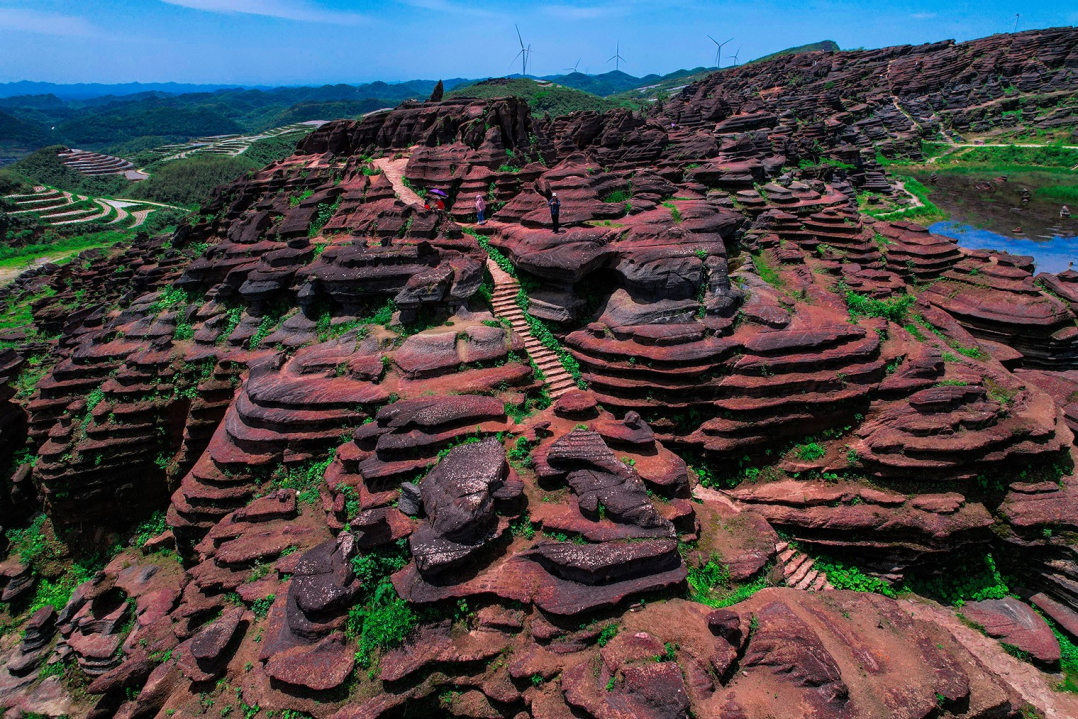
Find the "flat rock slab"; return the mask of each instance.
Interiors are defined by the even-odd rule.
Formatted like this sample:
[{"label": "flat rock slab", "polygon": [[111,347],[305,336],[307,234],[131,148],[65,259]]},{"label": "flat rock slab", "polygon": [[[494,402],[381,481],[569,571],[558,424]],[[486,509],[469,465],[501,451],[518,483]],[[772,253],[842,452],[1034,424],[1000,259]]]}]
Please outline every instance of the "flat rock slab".
[{"label": "flat rock slab", "polygon": [[1024,603],[1012,597],[1001,599],[992,599],[968,603],[960,610],[963,616],[982,627],[988,635],[1029,654],[1035,663],[1050,668],[1058,667],[1061,655],[1058,641],[1045,620]]},{"label": "flat rock slab", "polygon": [[335,633],[310,646],[298,646],[275,655],[266,663],[266,672],[272,678],[290,685],[301,686],[317,691],[324,691],[334,689],[342,684],[352,672],[355,659],[355,650],[346,643],[342,634]]}]

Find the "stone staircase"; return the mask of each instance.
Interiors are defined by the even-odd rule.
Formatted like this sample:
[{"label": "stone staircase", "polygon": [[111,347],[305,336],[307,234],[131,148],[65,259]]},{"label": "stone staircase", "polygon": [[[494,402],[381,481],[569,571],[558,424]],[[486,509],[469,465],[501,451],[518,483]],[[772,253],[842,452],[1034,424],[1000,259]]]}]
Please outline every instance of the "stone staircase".
[{"label": "stone staircase", "polygon": [[787,542],[783,541],[776,544],[777,559],[782,564],[783,572],[787,586],[798,589],[810,591],[817,591],[834,589],[823,572],[813,569],[814,560],[791,546]]},{"label": "stone staircase", "polygon": [[487,265],[496,286],[492,298],[492,306],[495,316],[507,320],[515,333],[523,338],[527,352],[544,375],[548,391],[552,399],[556,399],[570,390],[575,389],[576,385],[571,375],[565,370],[556,354],[541,344],[531,333],[523,311],[516,302],[520,287],[519,282],[503,270],[493,260],[487,259]]},{"label": "stone staircase", "polygon": [[[555,353],[542,345],[532,334],[523,312],[516,301],[520,288],[519,282],[503,270],[492,260],[488,258],[487,265],[495,284],[492,300],[492,308],[495,316],[507,320],[513,331],[523,338],[526,350],[533,361],[543,374],[548,392],[552,399],[556,399],[577,386],[571,375],[566,371]],[[381,170],[394,188],[399,198],[405,203],[422,206],[423,199],[404,184],[403,177],[408,161],[407,156],[395,159],[381,158],[373,160],[372,164]],[[476,227],[469,224],[461,224],[466,228]]]}]

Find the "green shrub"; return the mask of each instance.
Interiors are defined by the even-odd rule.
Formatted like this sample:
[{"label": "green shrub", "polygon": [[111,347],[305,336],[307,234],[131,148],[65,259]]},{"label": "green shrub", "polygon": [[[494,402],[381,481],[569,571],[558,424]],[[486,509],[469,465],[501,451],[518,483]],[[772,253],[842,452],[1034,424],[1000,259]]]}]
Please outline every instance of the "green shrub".
[{"label": "green shrub", "polygon": [[199,155],[192,157],[160,164],[153,168],[151,178],[138,183],[122,196],[134,199],[142,199],[189,207],[205,204],[214,188],[232,182],[250,170],[260,168],[259,164],[241,155],[234,157],[214,155]]},{"label": "green shrub", "polygon": [[1050,199],[1066,202],[1078,202],[1078,185],[1052,185],[1037,188],[1034,192],[1036,195]]},{"label": "green shrub", "polygon": [[906,325],[906,314],[917,298],[912,295],[903,295],[885,300],[880,300],[847,290],[845,296],[849,313],[851,318],[862,317],[874,317],[886,319],[900,325]]},{"label": "green shrub", "polygon": [[308,232],[309,237],[313,238],[319,235],[323,228],[336,212],[340,204],[340,197],[333,204],[321,203],[317,205],[315,216],[311,223]]},{"label": "green shrub", "polygon": [[826,450],[823,446],[816,442],[812,442],[799,446],[796,450],[796,454],[801,460],[813,461],[821,458],[825,456]]},{"label": "green shrub", "polygon": [[1056,686],[1056,690],[1072,693],[1078,693],[1078,648],[1068,635],[1064,634],[1051,619],[1045,618],[1059,643],[1061,654],[1061,667],[1063,678]]},{"label": "green shrub", "polygon": [[625,190],[617,190],[602,198],[602,202],[613,204],[622,203],[631,200],[631,195],[629,191]]},{"label": "green shrub", "polygon": [[701,567],[688,567],[687,581],[691,600],[706,604],[712,601],[712,592],[717,588],[727,587],[729,583],[729,568],[714,557]]},{"label": "green shrub", "polygon": [[837,589],[876,593],[889,597],[895,597],[896,593],[888,583],[878,578],[867,575],[857,566],[845,564],[839,560],[829,557],[822,556],[815,559],[814,569],[822,572],[827,575],[827,580]]},{"label": "green shrub", "polygon": [[297,499],[302,503],[313,505],[318,500],[320,487],[326,470],[332,462],[335,456],[336,448],[333,448],[323,460],[319,461],[311,460],[297,467],[288,469],[280,468],[277,476],[272,483],[274,488],[295,489],[298,494]]},{"label": "green shrub", "polygon": [[778,272],[770,263],[763,252],[753,255],[753,263],[760,278],[772,286],[778,289],[784,287],[784,282]]},{"label": "green shrub", "polygon": [[603,647],[620,632],[618,624],[613,623],[604,627],[601,631],[597,640],[598,646]]},{"label": "green shrub", "polygon": [[357,603],[349,612],[346,631],[357,643],[356,661],[363,668],[370,667],[375,653],[397,646],[403,642],[419,623],[419,618],[407,601],[398,596],[388,576],[406,566],[408,556],[404,539],[394,545],[372,550],[352,558],[352,567],[362,586],[362,594]]},{"label": "green shrub", "polygon": [[905,584],[911,591],[957,606],[962,606],[965,602],[1005,598],[1011,591],[998,570],[991,554],[986,554],[983,558],[973,559],[971,565],[957,570],[946,571],[934,576],[911,576]]}]

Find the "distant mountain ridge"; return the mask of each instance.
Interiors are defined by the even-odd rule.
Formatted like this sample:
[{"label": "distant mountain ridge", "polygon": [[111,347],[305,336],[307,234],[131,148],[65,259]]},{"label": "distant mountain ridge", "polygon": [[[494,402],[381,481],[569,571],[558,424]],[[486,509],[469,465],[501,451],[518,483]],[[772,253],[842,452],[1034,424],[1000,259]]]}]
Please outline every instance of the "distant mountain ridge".
[{"label": "distant mountain ridge", "polygon": [[[394,95],[412,91],[418,87],[433,87],[438,80],[410,80],[397,83],[389,83],[381,81],[351,85],[342,83],[321,85],[276,86],[272,85],[166,83],[84,83],[66,84],[46,82],[26,81],[0,83],[0,98],[9,98],[19,96],[52,95],[65,100],[83,100],[105,96],[125,97],[147,93],[160,93],[171,95],[256,90],[270,92],[302,89],[349,88],[356,94],[370,98],[370,93],[390,89],[389,94]],[[465,78],[442,80],[447,87],[473,81]],[[345,97],[335,97],[331,99],[354,99]]]},{"label": "distant mountain ridge", "polygon": [[[209,135],[254,132],[308,120],[353,117],[384,107],[393,107],[406,100],[425,100],[435,88],[436,80],[413,80],[396,83],[378,81],[354,85],[341,83],[316,86],[241,86],[218,84],[152,83],[82,83],[69,85],[30,81],[0,83],[0,149],[19,156],[44,146],[61,144],[123,156],[161,145]],[[465,87],[469,96],[485,97],[500,93],[527,97],[533,112],[559,114],[578,109],[604,110],[619,105],[638,107],[715,72],[718,68],[700,67],[638,77],[619,70],[592,75],[579,72],[525,79],[518,75],[480,80],[453,78],[442,80],[445,91],[458,96]],[[837,43],[827,40],[780,51],[768,57],[815,50],[838,50]],[[500,82],[512,82],[512,87],[490,86]],[[541,83],[555,84],[553,91]]]}]

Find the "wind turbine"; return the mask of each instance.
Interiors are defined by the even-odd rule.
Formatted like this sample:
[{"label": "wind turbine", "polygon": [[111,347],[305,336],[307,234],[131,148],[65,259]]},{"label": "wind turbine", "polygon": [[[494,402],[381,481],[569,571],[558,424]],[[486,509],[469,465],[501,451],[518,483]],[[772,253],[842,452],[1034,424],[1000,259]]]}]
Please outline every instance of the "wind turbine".
[{"label": "wind turbine", "polygon": [[529,56],[531,53],[531,48],[530,43],[526,48],[523,42],[521,34],[517,25],[514,25],[520,46],[520,50],[513,59],[514,63],[518,57],[520,58],[522,63],[522,76],[527,77],[527,64]]},{"label": "wind turbine", "polygon": [[727,59],[733,59],[735,66],[739,64],[738,58],[740,50],[743,46],[739,46],[738,50],[732,55],[727,57]]},{"label": "wind turbine", "polygon": [[529,65],[533,66],[532,67],[532,72],[535,72],[533,65],[531,56],[534,54],[541,54],[533,50],[530,42],[527,47],[526,53],[528,58]]},{"label": "wind turbine", "polygon": [[620,62],[626,60],[620,56],[620,41],[617,42],[616,49],[616,54],[610,58],[607,62],[614,61],[616,62],[616,71],[620,70]]},{"label": "wind turbine", "polygon": [[1016,18],[1014,30],[1016,34],[1017,30],[1020,14],[1016,12]]},{"label": "wind turbine", "polygon": [[564,68],[562,72],[569,73],[574,73],[578,72],[578,68],[579,64],[582,60],[582,58],[577,61],[573,67],[569,68]]},{"label": "wind turbine", "polygon": [[713,36],[708,35],[709,39],[717,45],[715,62],[717,68],[721,68],[721,50],[723,46],[724,46],[733,40],[733,37],[724,42],[720,43],[712,37]]}]

